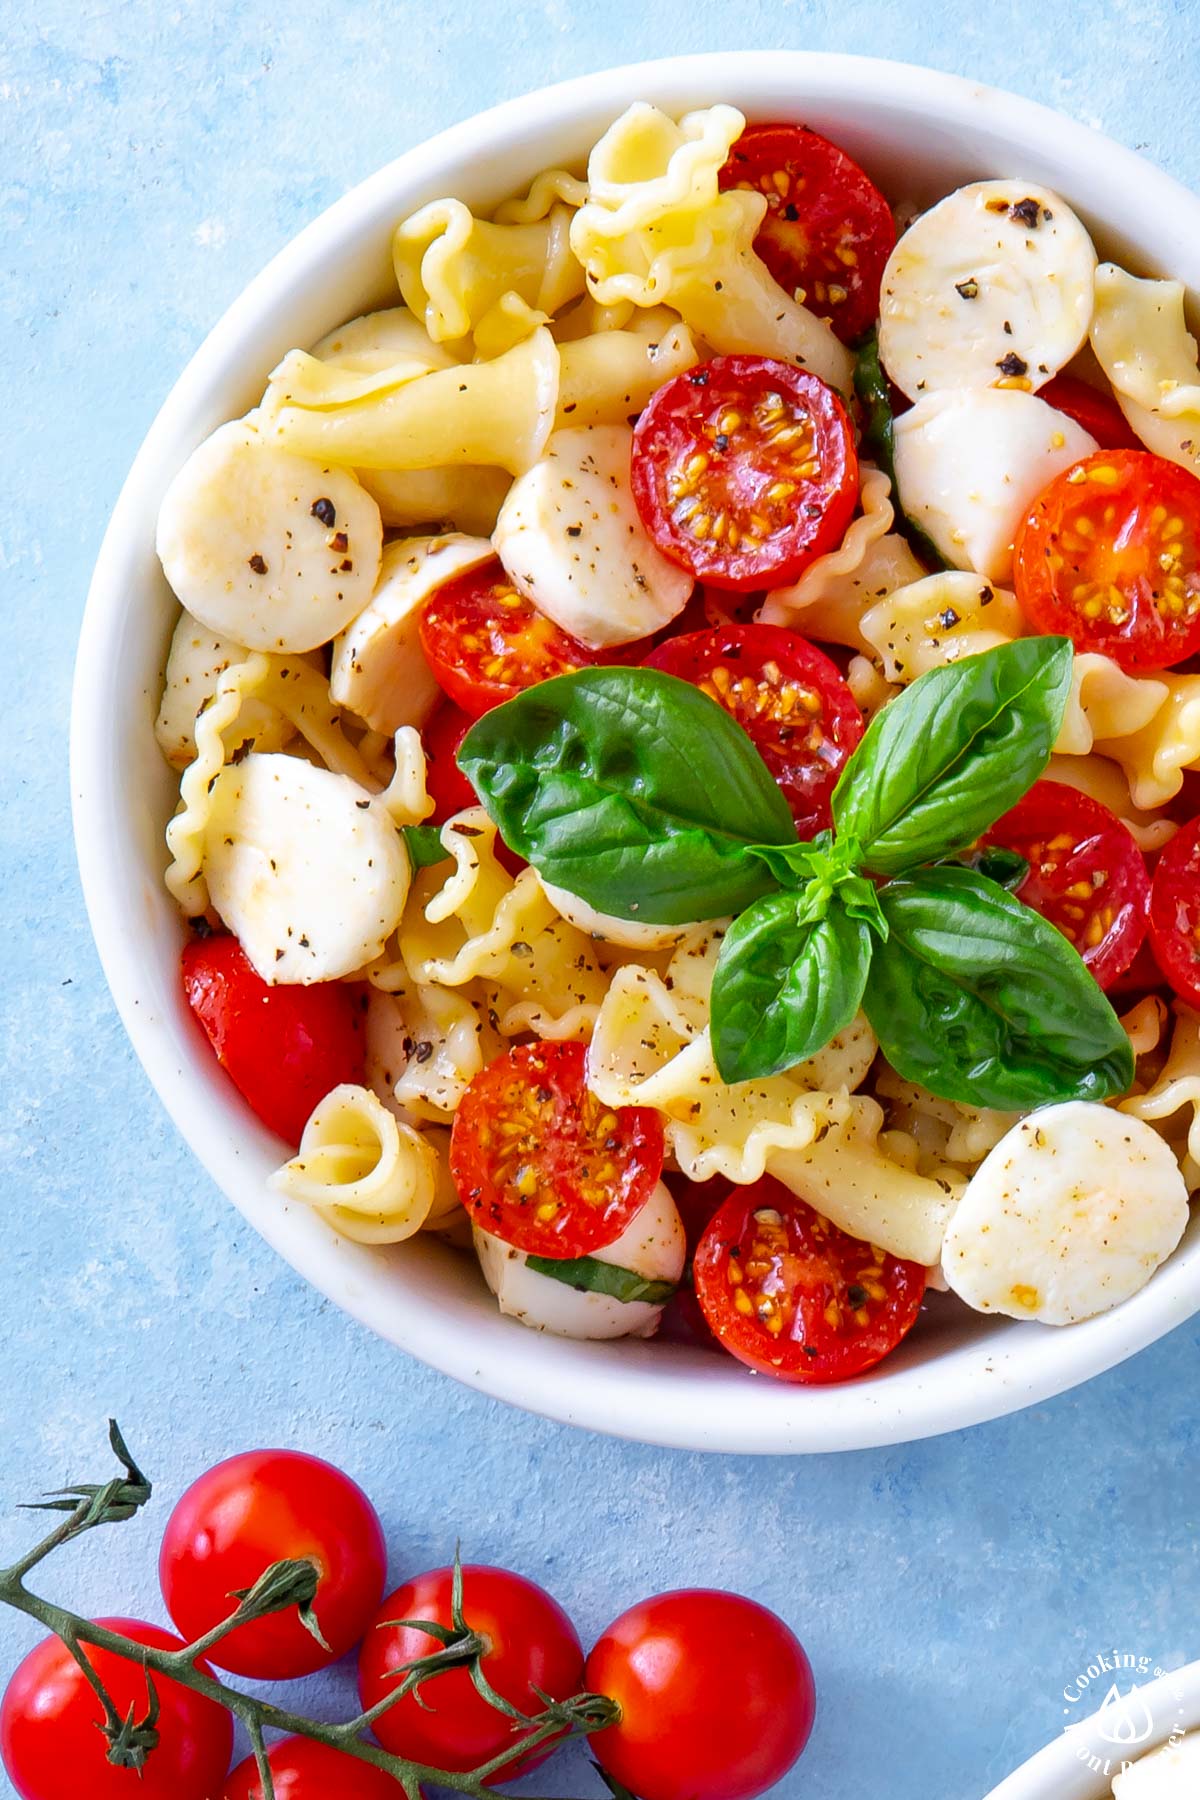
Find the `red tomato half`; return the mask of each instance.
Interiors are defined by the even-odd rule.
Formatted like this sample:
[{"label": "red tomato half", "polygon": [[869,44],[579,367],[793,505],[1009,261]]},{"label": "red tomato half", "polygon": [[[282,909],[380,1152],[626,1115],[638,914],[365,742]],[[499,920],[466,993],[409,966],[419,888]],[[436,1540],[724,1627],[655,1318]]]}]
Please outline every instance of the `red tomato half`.
[{"label": "red tomato half", "polygon": [[361,1005],[353,988],[343,982],[268,986],[255,971],[235,937],[225,934],[191,941],[183,952],[181,967],[185,998],[223,1068],[262,1123],[295,1147],[309,1116],[320,1100],[341,1083],[362,1083],[365,1057]]},{"label": "red tomato half", "polygon": [[[276,1800],[396,1800],[399,1789],[396,1781],[384,1771],[319,1742],[292,1736],[273,1745],[268,1754]],[[253,1753],[235,1768],[225,1786],[223,1800],[263,1800],[263,1790]]]},{"label": "red tomato half", "polygon": [[219,1667],[253,1679],[284,1679],[307,1674],[329,1665],[358,1642],[380,1599],[386,1570],[386,1548],[378,1516],[364,1493],[347,1475],[319,1458],[294,1451],[263,1450],[241,1453],[209,1469],[183,1494],[168,1522],[159,1559],[160,1588],[174,1623],[192,1641],[232,1612],[231,1592],[251,1587],[269,1565],[284,1559],[309,1559],[318,1566],[319,1580],[313,1608],[330,1651],[326,1652],[301,1623],[294,1606],[241,1627],[219,1643],[211,1657]]},{"label": "red tomato half", "polygon": [[858,471],[850,424],[838,395],[815,376],[783,363],[755,356],[722,356],[670,380],[654,393],[635,427],[631,485],[642,522],[665,555],[714,587],[742,591],[792,582],[812,559],[840,543],[858,502]]},{"label": "red tomato half", "polygon": [[474,720],[457,707],[447,702],[442,704],[421,733],[426,759],[426,786],[436,806],[431,822],[440,824],[455,813],[478,805],[478,799],[470,783],[457,765],[455,756]]},{"label": "red tomato half", "polygon": [[691,682],[723,706],[748,733],[789,803],[800,837],[809,839],[831,824],[830,797],[845,762],[862,737],[865,723],[852,694],[833,661],[797,633],[783,627],[752,623],[670,639],[648,658],[647,664]]},{"label": "red tomato half", "polygon": [[1066,784],[1042,779],[987,834],[983,842],[1015,850],[1029,862],[1031,869],[1015,893],[1067,937],[1102,988],[1108,988],[1132,964],[1147,931],[1150,886],[1143,855],[1125,825],[1104,804]]},{"label": "red tomato half", "polygon": [[1058,374],[1038,389],[1038,397],[1071,418],[1093,437],[1101,449],[1144,449],[1112,394],[1069,374]]},{"label": "red tomato half", "polygon": [[920,1265],[898,1259],[848,1235],[771,1177],[735,1190],[706,1230],[692,1263],[697,1294],[710,1328],[729,1352],[752,1368],[790,1382],[817,1383],[844,1381],[874,1366],[896,1348],[916,1320],[926,1285],[926,1271]]},{"label": "red tomato half", "polygon": [[480,1227],[527,1253],[560,1258],[583,1256],[615,1241],[645,1204],[662,1172],[664,1140],[660,1114],[646,1107],[606,1108],[586,1086],[586,1048],[580,1043],[541,1042],[509,1049],[473,1078],[454,1116],[449,1164],[464,1207]]},{"label": "red tomato half", "polygon": [[1176,993],[1190,1005],[1200,1009],[1200,817],[1195,818],[1172,838],[1159,857],[1152,882],[1149,918],[1149,941],[1160,969]]},{"label": "red tomato half", "polygon": [[749,1800],[780,1783],[804,1750],[815,1718],[815,1691],[810,1661],[795,1634],[774,1614],[748,1598],[712,1590],[684,1590],[643,1601],[618,1618],[603,1634],[586,1662],[587,1690],[607,1694],[621,1705],[620,1722],[590,1737],[587,1746],[605,1771],[645,1800]]},{"label": "red tomato half", "polygon": [[[51,1637],[38,1644],[15,1670],[0,1705],[0,1755],[20,1800],[213,1800],[220,1794],[233,1749],[233,1721],[224,1707],[159,1674],[152,1677],[160,1704],[157,1743],[140,1773],[107,1762],[107,1744],[98,1727],[104,1720],[102,1705],[61,1640]],[[139,1665],[106,1651],[88,1648],[86,1654],[123,1717],[131,1708],[137,1720],[147,1715],[147,1677]],[[156,1625],[125,1618],[107,1618],[97,1622],[156,1650],[182,1649],[182,1640]]]},{"label": "red tomato half", "polygon": [[475,718],[539,682],[606,659],[566,633],[518,593],[496,557],[483,565],[459,575],[436,590],[424,608],[419,625],[423,651],[438,682],[451,701]]},{"label": "red tomato half", "polygon": [[1177,465],[1143,450],[1100,451],[1057,476],[1041,494],[1017,531],[1014,554],[1014,587],[1023,612],[1038,631],[1069,635],[1078,650],[1108,654],[1128,673],[1167,668],[1200,649],[1200,480]]},{"label": "red tomato half", "polygon": [[[536,1689],[562,1700],[582,1690],[583,1656],[578,1636],[564,1611],[544,1589],[514,1573],[486,1566],[464,1566],[464,1615],[469,1626],[490,1641],[481,1665],[494,1690],[527,1715],[538,1714],[543,1706]],[[372,1728],[382,1745],[397,1755],[450,1771],[468,1771],[514,1744],[513,1721],[481,1698],[465,1666],[439,1674],[379,1717]],[[443,1568],[415,1577],[388,1596],[365,1637],[359,1657],[359,1692],[365,1711],[396,1689],[402,1666],[440,1648],[428,1633],[395,1623],[409,1618],[452,1627],[452,1569]],[[553,1746],[549,1742],[496,1775],[497,1781],[507,1781],[543,1762]]]},{"label": "red tomato half", "polygon": [[864,172],[843,150],[807,127],[785,123],[750,126],[735,143],[720,176],[720,187],[748,189],[765,194],[768,209],[753,246],[781,287],[829,323],[842,342],[853,343],[863,336],[878,316],[882,273],[897,236],[889,203]]}]

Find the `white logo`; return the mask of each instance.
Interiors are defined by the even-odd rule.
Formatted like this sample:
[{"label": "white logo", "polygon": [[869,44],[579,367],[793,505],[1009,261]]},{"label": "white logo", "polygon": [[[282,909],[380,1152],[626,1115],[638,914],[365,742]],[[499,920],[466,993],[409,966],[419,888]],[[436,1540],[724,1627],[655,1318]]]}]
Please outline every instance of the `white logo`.
[{"label": "white logo", "polygon": [[[1135,1762],[1142,1746],[1176,1740],[1185,1734],[1183,1696],[1176,1679],[1150,1656],[1115,1649],[1096,1654],[1063,1688],[1065,1732],[1074,1738],[1077,1759],[1095,1774],[1111,1779]],[[1145,1690],[1150,1683],[1162,1684],[1150,1697]]]}]

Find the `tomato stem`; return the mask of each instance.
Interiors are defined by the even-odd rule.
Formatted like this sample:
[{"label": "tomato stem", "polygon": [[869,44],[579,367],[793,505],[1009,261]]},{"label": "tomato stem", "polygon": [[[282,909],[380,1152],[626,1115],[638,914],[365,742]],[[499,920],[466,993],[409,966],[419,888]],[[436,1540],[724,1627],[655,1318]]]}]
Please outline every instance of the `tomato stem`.
[{"label": "tomato stem", "polygon": [[[275,1800],[265,1737],[267,1728],[322,1743],[395,1777],[408,1800],[420,1800],[422,1786],[440,1786],[476,1800],[493,1800],[487,1781],[549,1739],[560,1741],[604,1729],[620,1716],[616,1703],[603,1696],[584,1692],[559,1702],[538,1692],[544,1711],[527,1718],[501,1697],[477,1671],[490,1642],[471,1628],[463,1613],[460,1572],[452,1633],[414,1620],[409,1623],[445,1639],[438,1650],[403,1667],[405,1679],[372,1709],[338,1725],[315,1721],[225,1684],[202,1665],[205,1652],[243,1623],[295,1605],[303,1618],[316,1592],[317,1570],[307,1560],[282,1561],[269,1567],[223,1622],[177,1651],[151,1647],[79,1615],[29,1590],[24,1578],[57,1549],[100,1525],[132,1518],[150,1498],[152,1487],[129,1455],[115,1423],[110,1421],[110,1444],[125,1468],[125,1476],[101,1485],[81,1484],[37,1503],[42,1510],[70,1510],[68,1516],[18,1561],[0,1572],[0,1603],[34,1619],[60,1639],[80,1668],[103,1708],[109,1762],[139,1770],[157,1746],[158,1697],[153,1676],[171,1680],[223,1706],[243,1724],[250,1738],[264,1800]],[[469,1772],[440,1770],[391,1753],[364,1736],[373,1722],[423,1681],[463,1665],[469,1668],[483,1697],[527,1730],[502,1752]],[[132,1707],[123,1718],[86,1652],[91,1647],[141,1666],[147,1682],[147,1710],[139,1720]]]}]

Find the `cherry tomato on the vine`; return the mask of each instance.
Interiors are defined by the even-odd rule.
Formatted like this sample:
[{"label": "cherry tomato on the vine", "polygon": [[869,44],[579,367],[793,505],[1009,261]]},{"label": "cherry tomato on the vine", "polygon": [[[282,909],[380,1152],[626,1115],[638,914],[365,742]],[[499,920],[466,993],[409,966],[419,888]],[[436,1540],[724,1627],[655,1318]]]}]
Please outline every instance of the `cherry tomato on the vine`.
[{"label": "cherry tomato on the vine", "polygon": [[1069,938],[1102,989],[1110,987],[1132,964],[1146,934],[1150,889],[1144,858],[1126,825],[1101,802],[1064,783],[1042,779],[990,829],[983,841],[1016,851],[1029,862],[1029,872],[1014,892]]},{"label": "cherry tomato on the vine", "polygon": [[1152,881],[1149,916],[1149,939],[1156,961],[1176,994],[1194,1008],[1200,1008],[1200,816],[1188,823],[1171,839],[1160,855]]},{"label": "cherry tomato on the vine", "polygon": [[183,951],[181,967],[185,999],[224,1070],[262,1122],[295,1147],[314,1108],[335,1086],[363,1081],[365,1049],[360,1001],[353,988],[343,982],[269,986],[258,975],[235,937],[222,934],[191,941]]},{"label": "cherry tomato on the vine", "polygon": [[241,1626],[216,1646],[211,1659],[220,1667],[254,1679],[288,1679],[326,1667],[358,1642],[380,1599],[386,1570],[386,1548],[379,1519],[366,1495],[346,1474],[319,1458],[294,1451],[264,1450],[240,1453],[206,1472],[183,1495],[168,1520],[158,1566],[162,1593],[173,1621],[190,1641],[206,1632],[233,1611],[232,1591],[250,1588],[270,1564],[286,1559],[311,1559],[320,1574],[312,1609],[330,1650],[325,1650],[301,1622],[295,1606]]},{"label": "cherry tomato on the vine", "polygon": [[589,1750],[604,1770],[645,1800],[750,1800],[780,1782],[805,1749],[815,1717],[815,1691],[809,1659],[795,1634],[774,1614],[748,1598],[714,1590],[684,1590],[648,1599],[623,1614],[605,1631],[588,1658],[584,1677],[589,1691],[609,1695],[621,1708],[620,1722],[589,1737]]},{"label": "cherry tomato on the vine", "polygon": [[1101,449],[1139,449],[1143,448],[1111,393],[1097,388],[1075,376],[1059,373],[1038,390],[1038,397],[1071,418],[1093,437]]},{"label": "cherry tomato on the vine", "polygon": [[[233,1719],[223,1706],[159,1674],[152,1677],[159,1704],[157,1745],[147,1756],[141,1774],[108,1762],[102,1704],[64,1644],[54,1636],[37,1645],[15,1670],[0,1704],[0,1755],[20,1800],[213,1800],[220,1794],[233,1749]],[[85,1652],[123,1719],[131,1709],[138,1722],[147,1715],[148,1693],[146,1672],[137,1664],[107,1651],[89,1648]],[[97,1622],[152,1649],[182,1649],[182,1640],[157,1625],[125,1618],[107,1618]]]},{"label": "cherry tomato on the vine", "polygon": [[[564,1611],[545,1590],[517,1574],[486,1566],[463,1566],[463,1614],[469,1627],[488,1641],[481,1668],[496,1693],[529,1716],[542,1711],[537,1689],[561,1701],[582,1690],[583,1654],[576,1631]],[[411,1693],[378,1718],[373,1728],[380,1742],[395,1754],[449,1771],[469,1771],[517,1743],[511,1718],[485,1701],[473,1684],[468,1668],[459,1666],[432,1677],[421,1688],[420,1699]],[[395,1622],[418,1618],[452,1629],[453,1569],[443,1568],[418,1576],[389,1594],[364,1638],[359,1659],[359,1686],[363,1709],[370,1709],[395,1689],[402,1666],[440,1649],[438,1641],[422,1630]],[[507,1781],[542,1762],[552,1747],[549,1742],[499,1772],[495,1779]]]},{"label": "cherry tomato on the vine", "polygon": [[644,1206],[663,1170],[664,1138],[661,1115],[649,1107],[607,1108],[586,1087],[586,1046],[573,1042],[542,1042],[511,1048],[473,1078],[456,1112],[451,1135],[450,1168],[465,1209],[480,1228],[527,1253],[560,1258],[583,1256],[614,1242]]},{"label": "cherry tomato on the vine", "polygon": [[614,657],[591,651],[537,610],[512,584],[497,557],[479,567],[465,572],[439,587],[427,602],[419,622],[423,650],[438,683],[452,702],[474,718],[542,681]]},{"label": "cherry tomato on the vine", "polygon": [[1078,650],[1107,654],[1129,673],[1168,668],[1200,649],[1200,481],[1181,466],[1143,450],[1101,450],[1058,475],[1040,495],[1018,529],[1014,549],[1014,588],[1024,614],[1039,631],[1069,635]]},{"label": "cherry tomato on the vine", "polygon": [[793,582],[808,563],[841,541],[858,501],[858,469],[850,423],[838,395],[817,377],[788,364],[757,356],[720,356],[668,381],[653,394],[635,429],[631,470],[633,493],[643,524],[665,555],[713,587],[744,591]]},{"label": "cherry tomato on the vine", "polygon": [[721,189],[740,188],[763,193],[768,207],[753,246],[780,286],[829,323],[842,342],[853,343],[866,332],[878,316],[882,273],[897,236],[888,200],[847,152],[807,127],[787,122],[749,126],[735,143],[720,176]]},{"label": "cherry tomato on the vine", "polygon": [[770,1176],[734,1190],[707,1227],[692,1262],[696,1292],[709,1326],[730,1353],[756,1370],[789,1382],[820,1383],[847,1380],[876,1365],[894,1349],[915,1323],[926,1286],[925,1268],[887,1254],[847,1234]]},{"label": "cherry tomato on the vine", "polygon": [[[297,1736],[281,1740],[268,1750],[275,1800],[396,1800],[401,1790],[393,1777],[386,1772],[324,1744]],[[253,1753],[233,1770],[224,1789],[223,1800],[263,1800],[263,1789]]]},{"label": "cherry tomato on the vine", "polygon": [[692,682],[724,708],[748,733],[786,798],[801,838],[811,838],[831,824],[830,799],[842,768],[864,733],[863,716],[836,664],[798,633],[784,627],[749,623],[672,638],[651,654],[646,664]]}]

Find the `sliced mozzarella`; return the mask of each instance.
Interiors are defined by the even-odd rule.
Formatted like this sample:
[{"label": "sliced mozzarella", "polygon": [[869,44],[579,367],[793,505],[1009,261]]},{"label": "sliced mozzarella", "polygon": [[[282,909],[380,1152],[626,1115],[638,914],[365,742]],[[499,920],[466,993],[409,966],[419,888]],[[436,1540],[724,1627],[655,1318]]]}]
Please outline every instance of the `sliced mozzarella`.
[{"label": "sliced mozzarella", "polygon": [[653,634],[684,610],[694,579],[663,556],[646,533],[635,507],[630,484],[632,431],[622,424],[558,431],[550,437],[540,460],[514,483],[499,513],[493,543],[514,586],[560,627],[594,649],[616,646]]},{"label": "sliced mozzarella", "polygon": [[541,888],[562,918],[597,940],[626,948],[646,951],[673,948],[703,921],[672,926],[628,920],[598,912],[577,896],[539,877]]},{"label": "sliced mozzarella", "polygon": [[[475,1246],[486,1281],[497,1298],[501,1312],[537,1330],[579,1339],[602,1339],[633,1335],[648,1337],[656,1330],[663,1307],[640,1301],[628,1302],[590,1291],[583,1291],[530,1269],[524,1253],[476,1227],[474,1232]],[[617,1240],[593,1254],[594,1259],[633,1271],[647,1280],[679,1282],[686,1259],[684,1228],[668,1188],[660,1181],[640,1212]]]},{"label": "sliced mozzarella", "polygon": [[[155,724],[155,736],[165,757],[174,767],[184,768],[196,755],[194,731],[196,715],[213,696],[219,676],[234,663],[244,661],[249,653],[244,646],[215,634],[185,611],[177,622],[167,661],[162,699]],[[293,727],[274,707],[250,697],[242,702],[235,728],[238,742],[253,741],[257,748],[267,751],[281,749],[294,734]]]},{"label": "sliced mozzarella", "polygon": [[252,753],[235,765],[226,765],[215,781],[206,831],[204,869],[212,903],[267,983],[306,984],[348,976],[379,956],[403,909],[412,876],[402,839],[382,805],[351,779],[289,755]]},{"label": "sliced mozzarella", "polygon": [[1200,1731],[1165,1744],[1122,1771],[1114,1780],[1112,1789],[1114,1800],[1195,1800],[1200,1791]]},{"label": "sliced mozzarella", "polygon": [[1033,395],[1018,390],[983,388],[927,395],[895,421],[895,465],[899,497],[907,515],[925,531],[948,562],[1002,583],[1010,576],[1013,542],[1019,523],[1037,496],[1058,473],[1099,448],[1093,438],[1072,420]]},{"label": "sliced mozzarella", "polygon": [[1091,323],[1096,253],[1086,230],[1071,208],[1056,194],[1024,179],[977,182],[954,192],[916,220],[897,242],[883,274],[879,336],[880,356],[890,377],[912,399],[937,390],[988,386],[1002,380],[1020,380],[1037,390],[1079,350]]},{"label": "sliced mozzarella", "polygon": [[383,529],[378,506],[350,472],[301,457],[265,441],[246,420],[223,425],[196,449],[167,489],[158,518],[157,549],[168,580],[185,608],[212,630],[260,651],[304,652],[326,642],[347,625],[369,600],[379,573]]},{"label": "sliced mozzarella", "polygon": [[1080,1321],[1112,1308],[1139,1291],[1178,1243],[1188,1220],[1188,1192],[1172,1151],[1151,1125],[1094,1102],[1072,1101],[1039,1110],[1018,1123],[990,1152],[972,1178],[952,1218],[943,1247],[943,1265],[950,1287],[975,1309],[1058,1325]]},{"label": "sliced mozzarella", "polygon": [[419,617],[431,593],[449,579],[487,561],[495,554],[488,539],[453,534],[397,540],[384,549],[378,587],[366,607],[334,643],[330,683],[331,698],[352,710],[374,730],[391,735],[404,725],[423,726],[437,702],[441,692],[424,656],[419,635]]}]

